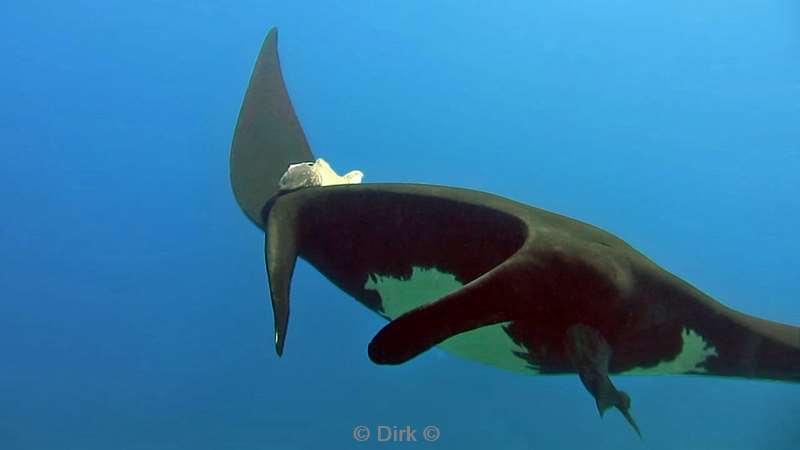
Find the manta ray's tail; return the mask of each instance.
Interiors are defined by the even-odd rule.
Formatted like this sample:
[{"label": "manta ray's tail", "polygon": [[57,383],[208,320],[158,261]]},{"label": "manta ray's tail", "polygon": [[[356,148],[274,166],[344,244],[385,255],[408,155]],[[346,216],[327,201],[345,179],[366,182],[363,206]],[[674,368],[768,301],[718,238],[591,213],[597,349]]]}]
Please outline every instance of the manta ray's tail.
[{"label": "manta ray's tail", "polygon": [[631,401],[629,396],[623,391],[615,389],[609,380],[607,385],[610,389],[607,395],[602,395],[599,393],[595,396],[599,414],[600,412],[601,418],[609,408],[614,407],[618,409],[635,431],[640,438],[642,437],[640,429],[630,412]]},{"label": "manta ray's tail", "polygon": [[617,390],[609,378],[608,369],[609,360],[612,352],[611,347],[599,331],[587,325],[578,324],[568,328],[565,345],[566,351],[583,384],[596,400],[597,407],[601,417],[608,408],[614,407],[618,409],[641,438],[641,432],[636,422],[630,412],[631,399],[624,391]]}]

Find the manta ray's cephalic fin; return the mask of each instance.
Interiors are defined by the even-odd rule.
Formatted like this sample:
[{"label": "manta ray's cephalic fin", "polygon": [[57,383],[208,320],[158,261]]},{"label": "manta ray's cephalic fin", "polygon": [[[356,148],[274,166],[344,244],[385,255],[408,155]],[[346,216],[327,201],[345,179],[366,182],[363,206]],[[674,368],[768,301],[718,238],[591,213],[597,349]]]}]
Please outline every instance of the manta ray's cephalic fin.
[{"label": "manta ray's cephalic fin", "polygon": [[[401,364],[424,352],[452,336],[478,328],[508,321],[519,314],[524,305],[509,298],[488,300],[497,294],[497,286],[501,285],[514,286],[530,275],[524,270],[518,252],[488,272],[457,290],[428,304],[416,308],[398,317],[381,329],[372,340],[368,348],[370,359],[377,364]],[[516,266],[517,270],[510,270],[511,266]]]},{"label": "manta ray's cephalic fin", "polygon": [[641,433],[639,427],[630,413],[630,398],[626,393],[615,388],[608,375],[608,366],[612,351],[610,346],[599,332],[594,328],[581,324],[575,324],[567,330],[566,343],[566,352],[585,387],[595,398],[598,410],[601,416],[611,407],[616,407],[623,415],[641,439]]},{"label": "manta ray's cephalic fin", "polygon": [[264,209],[265,237],[265,256],[270,293],[274,316],[275,346],[278,356],[282,355],[289,319],[290,289],[291,281],[298,254],[296,225],[297,219],[297,211],[278,197],[267,203]]}]

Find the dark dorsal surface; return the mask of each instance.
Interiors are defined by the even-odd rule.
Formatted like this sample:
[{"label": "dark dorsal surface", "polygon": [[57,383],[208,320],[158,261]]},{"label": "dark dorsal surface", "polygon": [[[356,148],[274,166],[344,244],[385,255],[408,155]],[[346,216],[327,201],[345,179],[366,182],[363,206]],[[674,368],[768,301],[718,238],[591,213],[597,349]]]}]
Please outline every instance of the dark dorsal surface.
[{"label": "dark dorsal surface", "polygon": [[[726,308],[687,283],[669,274],[615,236],[585,223],[482,192],[433,185],[365,184],[309,188],[279,196],[263,210],[270,219],[269,238],[277,248],[291,243],[296,254],[308,260],[337,286],[370,308],[393,320],[371,343],[370,354],[376,362],[398,364],[455,336],[489,326],[499,327],[508,339],[494,344],[494,353],[511,355],[536,373],[564,373],[576,370],[563,345],[568,327],[582,322],[601,332],[613,350],[608,366],[609,373],[685,373],[796,380],[800,371],[800,333],[796,327],[760,320]],[[430,285],[413,282],[416,269],[436,270],[440,281],[452,281],[452,286],[430,297]],[[486,361],[489,350],[475,341],[455,352],[461,356]],[[388,278],[399,283],[407,282],[409,290],[399,297],[375,287]],[[269,271],[280,280],[279,304],[288,304],[288,278],[278,269]],[[388,310],[387,304],[398,299],[407,306]],[[488,363],[509,367],[494,360]]]},{"label": "dark dorsal surface", "polygon": [[[297,227],[298,253],[317,268],[338,286],[372,309],[383,313],[376,291],[363,289],[370,276],[381,275],[407,281],[415,268],[434,269],[453,275],[460,284],[466,284],[507,259],[522,246],[527,235],[527,228],[523,221],[507,212],[469,198],[473,191],[422,185],[370,185],[366,184],[306,189],[283,196],[298,205]],[[502,199],[485,193],[485,198]],[[440,195],[429,195],[438,189]]]}]

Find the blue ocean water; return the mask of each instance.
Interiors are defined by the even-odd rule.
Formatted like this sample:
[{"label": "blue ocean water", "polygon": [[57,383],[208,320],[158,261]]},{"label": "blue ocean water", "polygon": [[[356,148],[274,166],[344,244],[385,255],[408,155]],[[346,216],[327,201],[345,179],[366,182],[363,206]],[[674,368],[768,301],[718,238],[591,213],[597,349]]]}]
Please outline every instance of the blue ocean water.
[{"label": "blue ocean water", "polygon": [[[593,401],[575,376],[540,377],[501,372],[433,350],[401,366],[375,366],[367,358],[366,345],[385,322],[338,290],[307,264],[300,263],[294,278],[292,321],[283,358],[275,356],[263,261],[263,234],[246,219],[234,201],[228,178],[228,149],[241,102],[260,44],[270,26],[279,26],[281,61],[288,88],[313,150],[340,170],[363,169],[369,181],[430,182],[486,190],[589,222],[615,233],[670,270],[737,310],[799,326],[800,320],[796,231],[800,225],[800,5],[791,0],[677,1],[557,1],[321,2],[34,1],[0,3],[0,119],[2,196],[0,298],[0,450],[67,449],[293,449],[332,448],[551,449],[795,449],[800,443],[800,385],[703,377],[618,377],[615,384],[629,393],[645,439],[639,440],[615,410],[599,419]],[[440,432],[437,442],[355,442],[352,431],[358,426],[416,427],[436,426]]]}]

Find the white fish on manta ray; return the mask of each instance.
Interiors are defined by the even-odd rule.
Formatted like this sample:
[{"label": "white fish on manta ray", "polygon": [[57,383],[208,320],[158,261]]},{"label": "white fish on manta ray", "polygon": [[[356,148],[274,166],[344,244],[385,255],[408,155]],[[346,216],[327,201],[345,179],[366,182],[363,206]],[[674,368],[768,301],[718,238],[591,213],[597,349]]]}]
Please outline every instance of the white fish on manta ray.
[{"label": "white fish on manta ray", "polygon": [[324,159],[319,158],[312,162],[303,162],[295,164],[291,164],[279,180],[279,190],[282,192],[294,190],[305,187],[318,186],[325,186],[347,184],[356,184],[361,183],[363,176],[363,172],[356,170],[349,172],[342,176],[338,175]]}]

